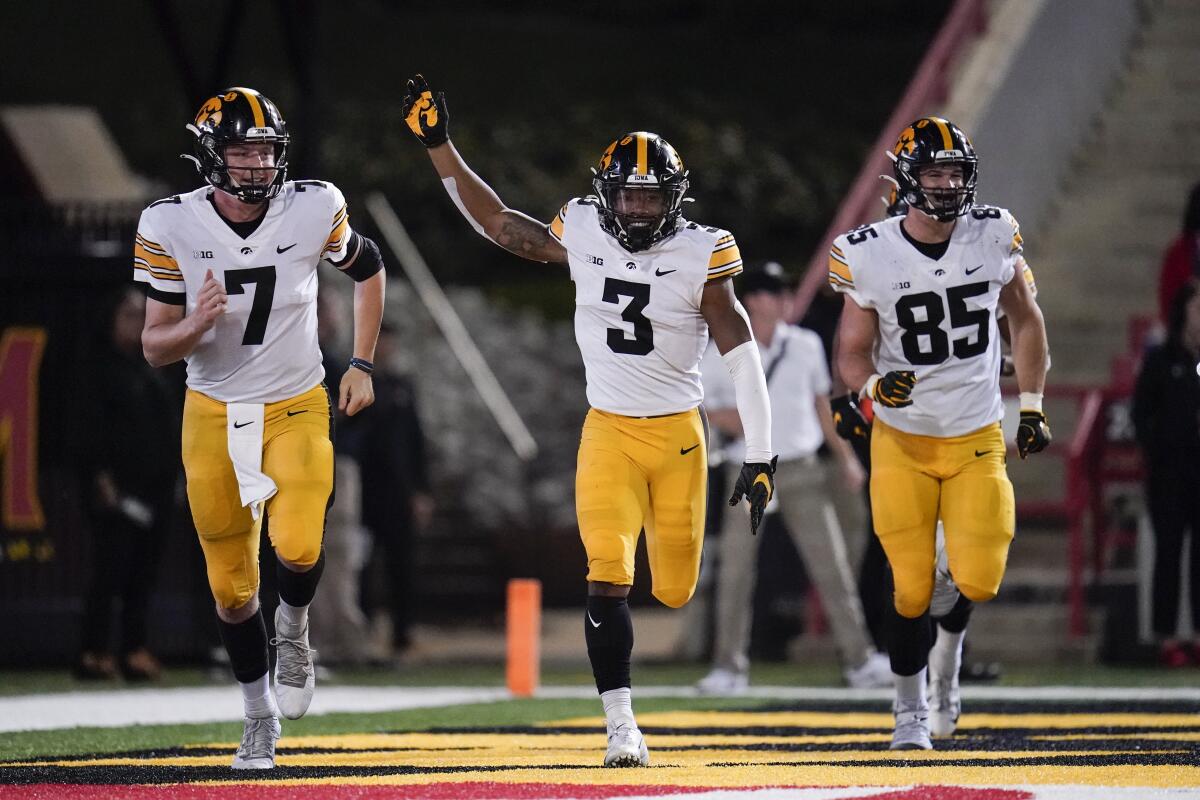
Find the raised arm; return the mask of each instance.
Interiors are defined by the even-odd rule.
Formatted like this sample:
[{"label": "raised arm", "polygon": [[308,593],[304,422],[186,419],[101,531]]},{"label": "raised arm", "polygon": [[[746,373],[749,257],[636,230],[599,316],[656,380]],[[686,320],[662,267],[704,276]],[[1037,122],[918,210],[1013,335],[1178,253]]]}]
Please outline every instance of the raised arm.
[{"label": "raised arm", "polygon": [[448,113],[444,93],[434,95],[420,74],[408,82],[403,104],[405,121],[416,138],[423,144],[448,193],[458,209],[477,232],[512,253],[533,261],[567,264],[567,253],[562,244],[552,237],[546,225],[521,212],[506,207],[492,188],[470,169],[448,137]]}]

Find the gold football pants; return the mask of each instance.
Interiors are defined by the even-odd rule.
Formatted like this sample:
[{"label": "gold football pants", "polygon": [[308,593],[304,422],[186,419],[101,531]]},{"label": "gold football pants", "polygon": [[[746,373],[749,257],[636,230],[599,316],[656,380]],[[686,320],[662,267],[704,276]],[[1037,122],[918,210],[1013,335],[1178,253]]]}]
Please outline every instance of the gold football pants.
[{"label": "gold football pants", "polygon": [[628,417],[591,409],[583,426],[577,466],[576,503],[579,528],[588,560],[588,580],[623,585],[633,584],[636,543],[644,528],[654,596],[669,607],[680,607],[690,599],[696,586],[702,548],[706,508],[707,454],[705,426],[699,409],[655,418]]},{"label": "gold football pants", "polygon": [[1005,470],[1005,445],[999,422],[959,437],[927,437],[902,432],[875,418],[872,431],[870,492],[875,528],[895,576],[895,607],[902,616],[915,619],[928,609],[934,582],[936,522],[943,519],[950,571],[961,593],[979,603],[994,598],[1005,572],[1008,549],[1015,531],[1015,507],[1013,489]]},{"label": "gold football pants", "polygon": [[[190,508],[205,558],[210,589],[220,607],[234,609],[250,600],[259,586],[259,541],[262,517],[255,521],[249,509],[241,505],[237,478],[228,452],[226,404],[189,389],[185,398],[182,449]],[[262,471],[275,482],[278,492],[265,503],[270,539],[278,556],[291,564],[308,567],[316,562],[320,554],[327,505],[333,486],[333,451],[330,435],[330,402],[324,386],[320,385],[293,398],[265,405]]]}]

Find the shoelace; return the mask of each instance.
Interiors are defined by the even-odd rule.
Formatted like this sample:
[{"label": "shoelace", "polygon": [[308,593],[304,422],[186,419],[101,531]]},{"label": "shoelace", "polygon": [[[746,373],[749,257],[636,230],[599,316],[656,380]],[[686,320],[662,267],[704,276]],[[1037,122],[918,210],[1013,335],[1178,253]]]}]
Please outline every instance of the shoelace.
[{"label": "shoelace", "polygon": [[[313,674],[313,661],[318,651],[310,647],[300,638],[290,638],[280,635],[270,640],[270,645],[277,647],[277,659],[279,667],[278,681],[288,686],[301,687],[305,685],[307,678]],[[285,654],[285,647],[290,651]]]},{"label": "shoelace", "polygon": [[238,753],[243,759],[268,758],[273,758],[273,718],[247,718],[247,721]]}]

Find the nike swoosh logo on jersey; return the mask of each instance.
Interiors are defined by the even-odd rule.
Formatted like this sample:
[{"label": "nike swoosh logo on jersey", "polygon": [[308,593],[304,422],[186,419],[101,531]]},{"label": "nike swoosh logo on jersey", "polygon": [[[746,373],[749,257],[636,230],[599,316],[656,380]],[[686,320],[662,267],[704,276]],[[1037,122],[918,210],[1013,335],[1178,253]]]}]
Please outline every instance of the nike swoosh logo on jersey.
[{"label": "nike swoosh logo on jersey", "polygon": [[592,618],[590,614],[590,610],[586,612],[586,614],[589,621],[594,628],[597,628],[601,626],[601,623],[597,622]]},{"label": "nike swoosh logo on jersey", "polygon": [[296,246],[299,243],[294,243],[286,247],[281,247],[277,245],[277,254],[281,254],[287,251]]},{"label": "nike swoosh logo on jersey", "polygon": [[697,444],[685,449],[683,448],[680,449],[680,455],[685,455],[695,449],[699,446],[698,442]]},{"label": "nike swoosh logo on jersey", "polygon": [[308,410],[301,410],[299,411],[287,411],[286,414],[289,417],[304,413],[307,413]]},{"label": "nike swoosh logo on jersey", "polygon": [[979,270],[983,268],[984,264],[981,264],[976,267],[971,269],[966,269],[966,275],[970,275]]},{"label": "nike swoosh logo on jersey", "polygon": [[674,269],[663,271],[656,268],[655,275],[661,277],[672,273],[678,270]]},{"label": "nike swoosh logo on jersey", "polygon": [[975,457],[980,457],[989,453],[990,453],[990,450],[981,451],[975,450],[974,453]]},{"label": "nike swoosh logo on jersey", "polygon": [[233,426],[236,430],[246,426],[250,425],[254,422],[252,421],[241,423],[235,422]]}]

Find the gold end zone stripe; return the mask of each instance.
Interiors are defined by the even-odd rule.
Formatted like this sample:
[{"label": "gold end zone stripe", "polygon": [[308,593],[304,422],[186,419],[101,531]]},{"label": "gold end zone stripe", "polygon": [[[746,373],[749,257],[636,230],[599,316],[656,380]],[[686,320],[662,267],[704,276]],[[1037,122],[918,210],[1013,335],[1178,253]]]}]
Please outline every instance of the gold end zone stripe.
[{"label": "gold end zone stripe", "polygon": [[145,272],[152,277],[162,280],[181,282],[185,281],[183,276],[169,273],[165,273],[157,271],[147,266],[143,263],[139,263],[135,260],[134,268]]},{"label": "gold end zone stripe", "polygon": [[234,91],[239,92],[245,96],[251,109],[254,119],[255,127],[261,128],[265,126],[265,119],[261,104],[257,92],[251,89],[240,87],[234,87]]},{"label": "gold end zone stripe", "polygon": [[727,277],[736,275],[742,273],[742,262],[740,259],[735,263],[730,265],[719,272],[711,272],[707,275],[706,282],[710,282]]},{"label": "gold end zone stripe", "polygon": [[140,261],[148,266],[157,268],[169,272],[180,273],[180,269],[176,260],[168,255],[157,253],[147,249],[139,242],[135,241],[134,256],[135,262]]},{"label": "gold end zone stripe", "polygon": [[712,270],[725,268],[736,261],[740,263],[741,260],[740,251],[736,243],[732,241],[730,243],[714,250],[710,258],[708,269],[711,274]]},{"label": "gold end zone stripe", "polygon": [[640,133],[636,135],[637,155],[637,175],[648,175],[648,140],[645,135]]}]

